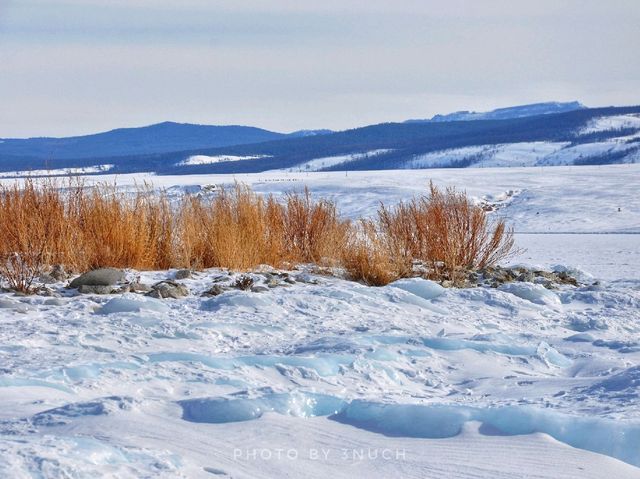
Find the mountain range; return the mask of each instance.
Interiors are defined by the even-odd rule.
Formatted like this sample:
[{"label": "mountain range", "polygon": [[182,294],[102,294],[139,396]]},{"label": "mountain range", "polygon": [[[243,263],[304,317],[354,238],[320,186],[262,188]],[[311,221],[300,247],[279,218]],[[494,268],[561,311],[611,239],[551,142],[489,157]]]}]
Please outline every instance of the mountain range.
[{"label": "mountain range", "polygon": [[447,167],[506,166],[534,166],[568,164],[596,164],[640,161],[640,106],[588,108],[578,102],[548,102],[497,109],[490,112],[460,112],[435,116],[427,120],[411,120],[401,123],[386,123],[336,132],[329,130],[303,130],[292,133],[281,133],[248,126],[210,126],[166,122],[139,128],[125,128],[91,135],[63,138],[0,139],[0,171],[6,176],[49,170],[103,173],[154,172],[158,174],[221,173],[257,172],[268,170],[300,170],[304,171]]}]

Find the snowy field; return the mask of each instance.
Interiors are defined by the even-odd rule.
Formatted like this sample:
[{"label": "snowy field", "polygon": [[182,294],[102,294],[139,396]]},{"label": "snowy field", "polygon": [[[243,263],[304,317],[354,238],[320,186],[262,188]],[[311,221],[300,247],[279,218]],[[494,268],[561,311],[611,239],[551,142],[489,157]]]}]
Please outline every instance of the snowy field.
[{"label": "snowy field", "polygon": [[[316,196],[335,198],[345,216],[372,215],[381,201],[390,204],[423,192],[429,181],[464,189],[479,202],[489,203],[516,228],[518,245],[526,250],[511,262],[573,271],[584,285],[551,290],[529,283],[514,283],[497,288],[445,289],[423,279],[405,280],[379,289],[303,271],[291,271],[292,280],[262,292],[231,291],[212,298],[200,296],[217,281],[233,281],[224,271],[208,270],[183,281],[191,295],[179,300],[158,300],[138,295],[78,295],[62,282],[52,285],[61,297],[0,295],[0,477],[84,477],[385,478],[640,478],[640,165],[621,166],[397,171],[334,173],[267,173],[251,175],[89,177],[116,182],[125,187],[148,180],[176,195],[206,186],[247,182],[259,192],[281,194],[307,186]],[[174,271],[127,274],[148,284],[173,276]],[[267,276],[255,273],[255,281],[264,283]]]}]

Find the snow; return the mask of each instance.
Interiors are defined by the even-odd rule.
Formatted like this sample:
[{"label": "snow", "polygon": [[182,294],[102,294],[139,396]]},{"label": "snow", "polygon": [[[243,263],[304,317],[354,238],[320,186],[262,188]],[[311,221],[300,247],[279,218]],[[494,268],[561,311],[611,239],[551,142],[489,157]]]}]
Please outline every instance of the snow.
[{"label": "snow", "polygon": [[267,155],[241,156],[231,155],[219,155],[215,156],[199,155],[194,155],[177,163],[176,166],[184,166],[201,165],[225,162],[229,162],[247,160],[255,160],[270,157]]},{"label": "snow", "polygon": [[473,146],[439,151],[418,156],[406,164],[406,168],[423,168],[444,167],[458,162],[473,161],[469,166],[474,168],[481,167],[524,167],[537,166],[550,156],[568,146],[568,142],[524,142],[519,143]]},{"label": "snow", "polygon": [[307,161],[297,165],[294,167],[281,170],[273,170],[276,171],[319,171],[327,168],[357,160],[370,157],[373,157],[393,151],[388,149],[379,149],[366,152],[318,158]]},{"label": "snow", "polygon": [[169,309],[162,301],[149,297],[144,297],[134,294],[126,294],[119,297],[113,298],[97,310],[98,314],[137,313],[143,311],[153,311],[161,313],[167,312]]},{"label": "snow", "polygon": [[24,170],[0,172],[0,178],[13,178],[33,176],[59,176],[82,175],[87,175],[103,173],[110,170],[115,166],[112,164],[103,164],[99,165],[73,168],[51,169],[31,170]]},{"label": "snow", "polygon": [[596,118],[590,121],[579,133],[582,134],[614,130],[618,130],[630,128],[636,128],[640,130],[640,114],[628,114],[626,115],[613,115]]},{"label": "snow", "polygon": [[400,200],[426,193],[430,181],[441,187],[454,186],[478,200],[506,197],[506,192],[516,192],[506,201],[496,203],[506,206],[495,213],[506,218],[518,233],[640,233],[640,196],[635,193],[640,182],[640,164],[620,165],[565,167],[451,169],[407,170],[346,172],[268,172],[256,174],[218,175],[185,175],[167,176],[145,175],[108,175],[87,179],[88,184],[95,182],[116,182],[124,187],[134,188],[144,181],[178,194],[187,191],[197,191],[204,185],[232,186],[236,181],[248,184],[260,193],[282,195],[292,190],[303,191],[306,186],[314,196],[335,199],[342,214],[352,218],[375,213],[381,202],[391,206]]},{"label": "snow", "polygon": [[[80,295],[58,283],[52,285],[59,298],[0,293],[0,477],[359,477],[636,478],[640,476],[640,366],[640,205],[637,193],[640,165],[620,166],[447,170],[340,173],[264,173],[260,175],[208,175],[148,177],[177,196],[205,185],[245,181],[262,193],[279,195],[308,186],[314,195],[335,198],[346,216],[373,215],[380,201],[390,204],[424,191],[429,180],[466,189],[475,199],[497,205],[494,214],[506,218],[516,226],[518,245],[528,249],[510,261],[576,274],[584,284],[548,290],[538,284],[514,283],[497,288],[446,289],[425,279],[404,279],[378,289],[304,269],[290,272],[298,282],[259,293],[233,290],[212,298],[200,296],[227,272],[211,268],[183,281],[192,294],[179,300],[160,300],[134,294]],[[148,285],[174,276],[175,271],[128,272]],[[116,180],[125,189],[144,178],[124,175]]]},{"label": "snow", "polygon": [[390,284],[390,286],[406,291],[426,300],[430,300],[436,298],[441,295],[447,290],[436,282],[419,278],[412,278],[410,279],[400,279]]},{"label": "snow", "polygon": [[551,306],[560,304],[560,299],[556,294],[543,286],[538,284],[526,283],[510,283],[502,285],[499,289],[512,294],[518,297],[536,304],[548,305]]},{"label": "snow", "polygon": [[[611,138],[605,141],[598,141],[573,145],[569,142],[529,142],[474,146],[438,151],[418,156],[406,163],[404,168],[431,168],[457,166],[468,166],[472,168],[518,167],[553,166],[571,165],[590,158],[615,153],[628,153],[617,162],[624,163],[636,163],[639,157],[637,140],[640,134],[635,133],[630,135]],[[636,126],[633,122],[620,123],[620,128]],[[589,130],[580,130],[579,134],[583,134],[601,130]],[[640,126],[640,118],[637,119]]]}]

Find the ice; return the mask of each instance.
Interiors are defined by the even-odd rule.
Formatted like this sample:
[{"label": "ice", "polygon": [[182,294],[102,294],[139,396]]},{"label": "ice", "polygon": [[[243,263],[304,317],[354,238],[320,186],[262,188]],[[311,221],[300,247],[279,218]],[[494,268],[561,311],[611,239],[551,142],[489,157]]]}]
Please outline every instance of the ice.
[{"label": "ice", "polygon": [[0,377],[0,387],[40,387],[56,389],[65,392],[69,393],[73,393],[72,390],[62,385],[37,379],[27,378],[5,377]]},{"label": "ice", "polygon": [[615,421],[598,418],[573,416],[553,411],[522,406],[516,406],[489,408],[473,408],[464,406],[381,404],[358,400],[352,402],[332,418],[335,420],[361,428],[391,436],[400,436],[420,438],[446,438],[459,434],[465,422],[478,421],[482,423],[481,430],[490,435],[517,435],[539,433],[544,433],[571,446],[615,457],[640,467],[640,457],[637,451],[637,445],[640,441],[640,423],[632,423],[621,425]]},{"label": "ice", "polygon": [[74,437],[48,434],[44,436],[32,436],[22,441],[8,437],[0,438],[0,473],[6,478],[73,478],[114,477],[179,477],[181,461],[174,455],[161,450],[157,451],[129,446],[112,445],[105,439],[78,435]]},{"label": "ice", "polygon": [[132,293],[128,293],[120,297],[112,298],[96,312],[99,314],[130,313],[138,313],[144,311],[149,311],[161,313],[165,313],[169,311],[170,308],[163,302],[154,298],[137,295]]},{"label": "ice", "polygon": [[633,366],[591,386],[590,390],[595,392],[599,391],[604,392],[613,392],[627,391],[631,398],[636,398],[640,397],[640,366]]},{"label": "ice", "polygon": [[264,413],[271,412],[298,417],[326,416],[337,413],[346,404],[342,400],[326,395],[307,393],[275,393],[263,397],[234,399],[224,398],[209,398],[185,400],[179,403],[183,411],[183,419],[194,422],[219,423],[246,421],[260,418]]},{"label": "ice", "polygon": [[514,295],[518,297],[536,304],[552,306],[562,304],[558,295],[539,284],[527,283],[521,283],[517,282],[504,284],[499,287],[500,290]]},{"label": "ice", "polygon": [[622,426],[614,421],[599,418],[581,417],[525,406],[512,406],[489,408],[478,408],[456,405],[388,404],[359,400],[347,401],[331,396],[306,393],[273,393],[256,398],[201,398],[180,401],[183,420],[218,424],[254,420],[269,412],[299,417],[329,416],[336,421],[389,436],[436,439],[453,437],[460,434],[465,423],[475,421],[482,423],[481,431],[488,435],[503,435],[508,436],[539,433],[544,433],[571,446],[615,457],[631,464],[640,465],[640,458],[637,453],[637,445],[640,440],[640,423],[632,423]]},{"label": "ice", "polygon": [[66,424],[76,418],[87,416],[92,416],[107,415],[119,410],[131,410],[133,399],[129,397],[110,396],[112,397],[101,398],[86,402],[68,404],[64,406],[40,412],[30,418],[30,422],[37,426],[50,426]]},{"label": "ice", "polygon": [[149,360],[153,362],[164,362],[173,361],[184,362],[191,361],[198,362],[215,369],[230,370],[243,366],[275,367],[277,365],[284,365],[312,369],[316,371],[320,376],[330,376],[338,374],[342,366],[350,365],[353,361],[353,357],[349,355],[330,355],[314,357],[261,355],[230,358],[216,357],[190,353],[168,353],[157,353],[149,355]]},{"label": "ice", "polygon": [[420,278],[410,278],[406,279],[400,279],[390,284],[390,286],[404,290],[426,300],[430,300],[438,297],[445,293],[446,290],[436,282]]},{"label": "ice", "polygon": [[574,342],[593,342],[595,339],[591,334],[587,333],[578,333],[565,338],[564,339],[565,341]]}]

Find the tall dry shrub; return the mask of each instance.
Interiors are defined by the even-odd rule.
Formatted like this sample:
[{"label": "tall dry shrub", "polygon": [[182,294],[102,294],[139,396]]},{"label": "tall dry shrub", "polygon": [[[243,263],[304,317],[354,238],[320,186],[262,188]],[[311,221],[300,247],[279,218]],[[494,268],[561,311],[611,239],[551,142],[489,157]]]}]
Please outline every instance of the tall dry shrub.
[{"label": "tall dry shrub", "polygon": [[347,241],[350,227],[350,221],[340,219],[335,202],[328,200],[313,201],[310,192],[306,188],[303,194],[293,193],[287,195],[284,210],[283,246],[293,261],[312,263],[335,263]]},{"label": "tall dry shrub", "polygon": [[342,250],[341,261],[350,279],[374,286],[382,286],[403,277],[412,276],[412,258],[399,248],[395,238],[381,231],[379,223],[372,220],[362,219],[357,224],[350,232],[349,239]]},{"label": "tall dry shrub", "polygon": [[191,267],[225,267],[233,269],[247,269],[263,263],[278,264],[281,260],[282,252],[279,244],[270,238],[272,231],[268,231],[269,202],[246,186],[237,184],[231,190],[221,190],[214,198],[188,197],[181,204],[178,216],[181,255]]},{"label": "tall dry shrub", "polygon": [[26,293],[31,291],[35,279],[41,274],[46,264],[57,261],[62,258],[69,259],[73,247],[69,243],[72,233],[67,227],[65,219],[66,209],[66,201],[57,186],[50,182],[46,182],[41,187],[28,178],[22,186],[17,183],[8,186],[0,184],[0,273],[13,289]]},{"label": "tall dry shrub", "polygon": [[378,220],[381,228],[388,241],[405,253],[428,264],[433,278],[439,280],[447,279],[459,283],[466,271],[485,268],[496,264],[500,261],[506,259],[512,254],[514,243],[513,230],[507,228],[503,219],[490,221],[485,211],[474,203],[463,193],[451,188],[442,191],[431,183],[429,195],[406,202],[402,202],[393,208],[382,206],[379,211]]},{"label": "tall dry shrub", "polygon": [[327,262],[337,258],[348,233],[349,223],[339,218],[335,204],[327,200],[313,201],[308,191],[303,194],[289,194],[282,203],[271,196],[265,197],[254,192],[247,186],[237,184],[231,189],[222,189],[214,198],[186,197],[180,206],[178,217],[181,256],[192,267],[227,267],[233,269],[247,269],[262,264],[269,264],[278,267],[286,263]]}]

